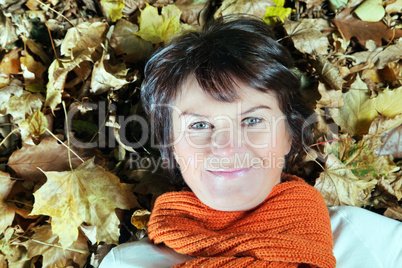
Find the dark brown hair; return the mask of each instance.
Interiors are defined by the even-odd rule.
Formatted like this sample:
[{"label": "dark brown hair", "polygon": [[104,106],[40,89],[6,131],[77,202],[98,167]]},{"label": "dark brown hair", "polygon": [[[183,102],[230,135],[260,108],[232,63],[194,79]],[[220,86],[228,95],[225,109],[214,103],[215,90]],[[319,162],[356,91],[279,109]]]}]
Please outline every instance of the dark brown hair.
[{"label": "dark brown hair", "polygon": [[153,125],[155,138],[160,145],[161,157],[170,163],[168,170],[173,181],[182,179],[173,157],[173,148],[169,145],[172,140],[172,119],[169,105],[173,104],[180,91],[182,85],[189,76],[193,76],[198,82],[203,91],[218,100],[224,102],[232,102],[239,98],[235,81],[239,81],[260,91],[273,94],[277,97],[280,109],[286,115],[288,130],[292,138],[292,149],[290,154],[300,151],[303,142],[310,139],[311,131],[303,128],[304,121],[312,114],[302,100],[299,80],[290,69],[294,64],[288,52],[280,43],[275,40],[272,32],[267,24],[260,20],[248,17],[238,17],[234,19],[221,18],[199,32],[193,32],[187,33],[175,39],[166,46],[155,52],[145,67],[145,75],[141,89],[141,96],[144,108]]}]

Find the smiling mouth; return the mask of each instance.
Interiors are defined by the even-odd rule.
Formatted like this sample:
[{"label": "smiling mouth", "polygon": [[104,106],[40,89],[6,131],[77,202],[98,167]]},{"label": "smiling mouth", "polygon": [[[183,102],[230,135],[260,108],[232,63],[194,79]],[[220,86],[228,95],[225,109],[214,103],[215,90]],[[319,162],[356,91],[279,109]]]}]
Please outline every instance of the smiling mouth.
[{"label": "smiling mouth", "polygon": [[233,169],[211,170],[206,170],[216,176],[226,178],[235,178],[243,176],[246,173],[252,168],[250,167],[247,168]]}]

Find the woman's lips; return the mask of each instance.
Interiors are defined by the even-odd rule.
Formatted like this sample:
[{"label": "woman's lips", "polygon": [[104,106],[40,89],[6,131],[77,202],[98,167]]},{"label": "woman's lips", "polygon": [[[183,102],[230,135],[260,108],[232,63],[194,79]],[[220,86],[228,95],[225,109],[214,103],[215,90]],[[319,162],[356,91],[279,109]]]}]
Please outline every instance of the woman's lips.
[{"label": "woman's lips", "polygon": [[211,170],[208,170],[208,173],[209,172],[215,175],[215,176],[227,178],[234,178],[243,176],[246,173],[252,168],[250,167],[247,168],[233,169]]}]

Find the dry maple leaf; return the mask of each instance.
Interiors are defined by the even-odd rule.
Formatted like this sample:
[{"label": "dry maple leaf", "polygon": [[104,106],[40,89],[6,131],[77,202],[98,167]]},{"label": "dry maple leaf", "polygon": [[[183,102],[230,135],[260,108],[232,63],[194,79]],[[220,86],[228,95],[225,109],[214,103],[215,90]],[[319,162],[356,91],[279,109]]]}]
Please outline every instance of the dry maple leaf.
[{"label": "dry maple leaf", "polygon": [[340,108],[336,108],[330,109],[330,113],[336,124],[339,125],[344,133],[363,135],[367,133],[371,123],[379,113],[391,118],[394,117],[402,112],[402,106],[399,104],[402,103],[402,87],[399,88],[392,90],[387,89],[382,92],[380,92],[376,98],[370,98],[369,92],[362,90],[353,89],[343,94],[344,105]]},{"label": "dry maple leaf", "polygon": [[218,10],[215,12],[214,17],[217,18],[221,16],[236,14],[240,13],[243,14],[248,14],[263,18],[265,14],[267,7],[275,7],[273,0],[224,0]]},{"label": "dry maple leaf", "polygon": [[4,56],[0,63],[0,74],[2,73],[7,76],[9,77],[11,73],[12,74],[17,74],[19,73],[20,65],[19,53],[21,50],[21,48],[13,47],[10,52],[5,55]]},{"label": "dry maple leaf", "polygon": [[76,241],[79,233],[78,228],[83,223],[97,227],[97,232],[96,236],[99,241],[103,241],[110,244],[117,243],[120,234],[119,227],[120,222],[115,212],[115,208],[128,209],[138,206],[136,199],[125,184],[120,183],[120,179],[113,174],[96,165],[92,159],[81,164],[78,168],[71,171],[59,172],[44,172],[47,178],[47,182],[38,190],[34,193],[35,201],[31,215],[47,215],[52,218],[51,223],[53,233],[58,235],[60,244],[64,247],[68,247]]},{"label": "dry maple leaf", "polygon": [[59,239],[57,235],[53,234],[50,225],[45,225],[38,227],[34,227],[35,233],[27,243],[27,256],[29,260],[36,256],[43,256],[43,261],[42,268],[51,267],[73,267],[66,264],[70,260],[71,260],[80,267],[84,267],[85,263],[89,254],[88,249],[87,240],[84,236],[80,235],[76,241],[68,248],[64,249],[57,243]]},{"label": "dry maple leaf", "polygon": [[90,92],[96,94],[102,94],[110,89],[117,90],[129,83],[125,78],[129,69],[127,68],[125,63],[121,63],[112,67],[109,62],[110,55],[104,52],[101,59],[95,63],[92,73],[91,83],[91,87]]},{"label": "dry maple leaf", "polygon": [[351,13],[355,8],[345,8],[343,11],[336,15],[336,17],[332,20],[335,25],[339,31],[348,42],[352,37],[356,37],[359,42],[364,46],[365,46],[367,40],[374,40],[380,47],[382,44],[382,39],[389,40],[396,38],[402,37],[402,30],[398,29],[392,29],[387,27],[382,21],[376,22],[366,22],[361,20],[356,17]]},{"label": "dry maple leaf", "polygon": [[346,205],[357,206],[361,206],[365,204],[371,196],[370,193],[377,183],[377,181],[373,178],[368,181],[360,179],[345,165],[333,154],[328,154],[325,164],[325,170],[321,173],[314,186],[323,196],[325,201],[328,206]]},{"label": "dry maple leaf", "polygon": [[10,192],[15,182],[15,180],[11,180],[10,175],[7,173],[0,171],[0,186],[1,184],[0,191],[0,235],[4,232],[6,228],[12,224],[14,218],[15,212],[15,208],[14,208],[8,204],[5,200]]},{"label": "dry maple leaf", "polygon": [[18,123],[25,120],[27,116],[31,115],[34,111],[42,107],[43,99],[42,95],[39,93],[32,93],[25,91],[20,96],[12,95],[8,101],[8,102],[0,104],[0,114],[8,114],[12,115],[14,123]]},{"label": "dry maple leaf", "polygon": [[[22,148],[13,152],[9,159],[8,164],[16,173],[18,177],[35,182],[46,179],[44,175],[38,168],[44,171],[64,171],[70,169],[67,148],[61,144],[55,139],[53,137],[47,136],[37,145],[24,144]],[[93,152],[88,149],[77,148],[72,144],[71,149],[79,155],[84,160],[86,160],[93,156]],[[71,161],[73,168],[77,167],[83,162],[71,152]]]},{"label": "dry maple leaf", "polygon": [[64,38],[60,48],[61,55],[65,55],[67,57],[71,57],[73,60],[76,56],[87,52],[92,53],[101,43],[105,41],[106,37],[109,27],[107,23],[97,22],[91,23],[87,22],[83,22],[73,28],[70,28]]}]

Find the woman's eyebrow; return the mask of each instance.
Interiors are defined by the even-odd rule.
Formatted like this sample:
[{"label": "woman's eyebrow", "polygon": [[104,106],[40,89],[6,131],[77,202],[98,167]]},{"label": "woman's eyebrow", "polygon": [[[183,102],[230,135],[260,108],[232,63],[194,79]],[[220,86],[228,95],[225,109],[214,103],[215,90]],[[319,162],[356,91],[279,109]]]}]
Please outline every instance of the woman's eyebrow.
[{"label": "woman's eyebrow", "polygon": [[209,117],[201,114],[198,114],[193,112],[186,111],[182,112],[179,116],[180,117],[184,116],[189,115],[196,117],[203,117],[207,118]]},{"label": "woman's eyebrow", "polygon": [[245,115],[245,114],[253,112],[260,109],[272,109],[268,106],[264,105],[258,105],[260,106],[256,106],[249,109],[244,112],[243,112],[239,115]]}]

